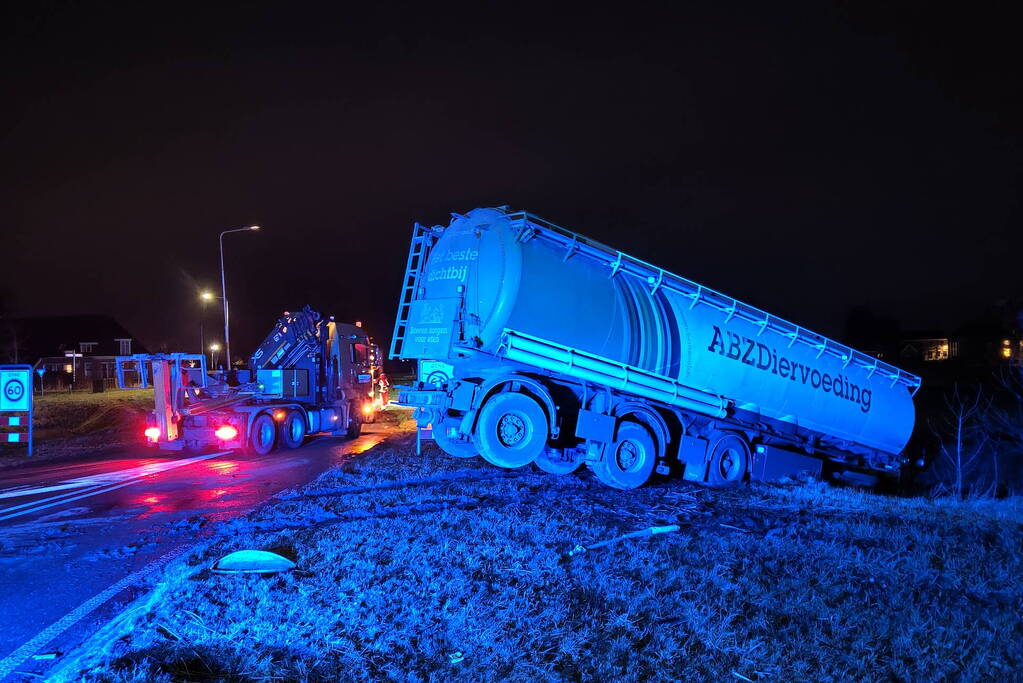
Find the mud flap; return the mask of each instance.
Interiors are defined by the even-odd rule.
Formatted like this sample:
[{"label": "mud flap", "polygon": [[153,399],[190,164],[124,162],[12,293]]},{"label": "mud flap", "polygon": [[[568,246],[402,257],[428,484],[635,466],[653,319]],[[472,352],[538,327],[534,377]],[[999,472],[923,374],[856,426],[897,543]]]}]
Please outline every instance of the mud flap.
[{"label": "mud flap", "polygon": [[683,478],[688,481],[701,482],[705,481],[707,472],[707,441],[701,438],[689,436],[682,436],[678,454],[679,461],[684,465]]}]

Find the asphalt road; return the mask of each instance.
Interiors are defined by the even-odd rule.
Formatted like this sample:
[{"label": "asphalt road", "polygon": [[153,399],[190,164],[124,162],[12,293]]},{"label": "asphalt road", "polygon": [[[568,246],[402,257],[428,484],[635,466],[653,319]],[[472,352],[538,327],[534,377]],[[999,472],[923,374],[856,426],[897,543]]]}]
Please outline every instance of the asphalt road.
[{"label": "asphalt road", "polygon": [[351,441],[322,436],[293,451],[276,451],[265,457],[223,452],[200,455],[169,455],[141,447],[137,453],[73,464],[41,465],[0,472],[0,680],[38,680],[54,663],[144,591],[136,583],[223,521],[247,512],[280,491],[306,483],[336,463],[357,456],[378,444],[391,432],[385,425],[366,425],[363,436]]}]

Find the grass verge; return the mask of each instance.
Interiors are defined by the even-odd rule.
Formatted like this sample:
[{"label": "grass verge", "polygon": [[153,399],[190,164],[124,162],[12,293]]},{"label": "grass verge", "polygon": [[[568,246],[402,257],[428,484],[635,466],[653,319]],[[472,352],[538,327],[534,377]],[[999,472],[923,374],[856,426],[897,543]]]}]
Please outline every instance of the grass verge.
[{"label": "grass verge", "polygon": [[[629,493],[601,487],[587,472],[555,478],[530,469],[502,472],[480,461],[451,459],[432,448],[417,459],[411,434],[404,434],[347,461],[310,484],[243,518],[225,524],[217,536],[171,566],[145,607],[134,614],[123,638],[101,652],[85,653],[84,680],[514,680],[563,679],[688,680],[1013,679],[1023,666],[1021,501],[966,503],[890,498],[817,484],[708,490],[669,481]],[[299,569],[271,577],[214,574],[207,569],[220,556],[243,547],[274,550],[295,559]],[[679,524],[675,533],[628,540],[568,557],[572,549],[646,527]]]},{"label": "grass verge", "polygon": [[[34,415],[34,432],[35,450],[32,461],[72,458],[93,453],[99,449],[140,444],[147,413],[153,409],[153,390],[115,390],[98,393],[52,393],[35,398]],[[25,447],[10,447],[0,451],[0,469],[27,463]]]}]

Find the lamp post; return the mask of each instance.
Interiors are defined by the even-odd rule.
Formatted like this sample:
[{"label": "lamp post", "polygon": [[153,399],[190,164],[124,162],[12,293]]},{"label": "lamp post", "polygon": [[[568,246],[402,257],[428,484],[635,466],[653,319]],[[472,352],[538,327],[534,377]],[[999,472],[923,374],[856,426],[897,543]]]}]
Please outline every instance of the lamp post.
[{"label": "lamp post", "polygon": [[212,343],[209,347],[212,365],[216,369],[216,365],[217,353],[221,348],[218,343]]},{"label": "lamp post", "polygon": [[201,309],[201,313],[199,329],[200,333],[200,351],[205,352],[204,325],[206,314],[206,307],[208,302],[215,298],[211,292],[205,290],[200,293]]},{"label": "lamp post", "polygon": [[229,310],[228,299],[226,293],[226,284],[224,264],[224,254],[223,239],[224,235],[237,232],[254,231],[259,230],[261,226],[255,225],[229,230],[221,232],[219,237],[220,253],[220,264],[222,287],[223,313],[224,321],[224,335],[225,359],[227,371],[230,372],[231,368],[229,326]]}]

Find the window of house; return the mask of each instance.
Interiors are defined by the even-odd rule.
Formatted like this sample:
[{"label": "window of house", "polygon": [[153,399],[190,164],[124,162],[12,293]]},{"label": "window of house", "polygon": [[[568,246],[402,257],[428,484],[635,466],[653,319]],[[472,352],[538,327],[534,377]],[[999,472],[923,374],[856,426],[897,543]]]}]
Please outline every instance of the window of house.
[{"label": "window of house", "polygon": [[127,339],[115,339],[119,345],[119,355],[126,356],[132,354],[131,348],[131,344],[132,340],[129,338]]},{"label": "window of house", "polygon": [[81,353],[90,353],[94,352],[98,344],[95,342],[80,342],[79,345]]},{"label": "window of house", "polygon": [[940,361],[947,360],[950,356],[950,345],[948,339],[933,339],[931,340],[923,340],[923,360],[928,361]]}]

